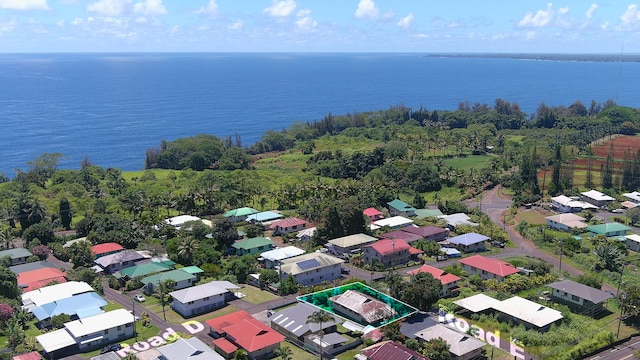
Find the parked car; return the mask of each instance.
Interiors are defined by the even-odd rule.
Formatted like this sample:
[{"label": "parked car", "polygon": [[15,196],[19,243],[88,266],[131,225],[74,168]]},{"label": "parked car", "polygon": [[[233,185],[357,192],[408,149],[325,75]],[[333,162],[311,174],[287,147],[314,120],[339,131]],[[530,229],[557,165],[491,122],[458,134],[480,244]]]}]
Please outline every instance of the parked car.
[{"label": "parked car", "polygon": [[121,344],[117,343],[118,344],[111,344],[101,349],[100,353],[103,354],[114,351],[117,351],[121,349],[122,348]]},{"label": "parked car", "polygon": [[134,300],[138,302],[145,302],[145,300],[146,300],[144,296],[140,294],[138,294],[134,296]]},{"label": "parked car", "polygon": [[350,269],[348,268],[341,268],[341,273],[344,274],[350,274]]},{"label": "parked car", "polygon": [[614,209],[610,211],[613,213],[623,213],[624,211],[624,209],[620,208],[618,209]]},{"label": "parked car", "polygon": [[495,247],[504,248],[505,246],[506,245],[502,242],[498,241],[493,241],[492,240],[491,245]]}]

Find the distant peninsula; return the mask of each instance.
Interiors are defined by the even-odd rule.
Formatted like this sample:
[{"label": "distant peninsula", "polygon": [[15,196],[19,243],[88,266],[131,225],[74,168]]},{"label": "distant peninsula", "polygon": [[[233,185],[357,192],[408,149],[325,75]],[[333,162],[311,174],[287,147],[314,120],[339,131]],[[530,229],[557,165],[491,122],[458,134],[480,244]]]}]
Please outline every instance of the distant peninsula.
[{"label": "distant peninsula", "polygon": [[557,61],[572,61],[595,62],[640,62],[640,54],[558,54],[536,53],[433,53],[424,55],[427,57],[456,58],[500,58],[522,60]]}]

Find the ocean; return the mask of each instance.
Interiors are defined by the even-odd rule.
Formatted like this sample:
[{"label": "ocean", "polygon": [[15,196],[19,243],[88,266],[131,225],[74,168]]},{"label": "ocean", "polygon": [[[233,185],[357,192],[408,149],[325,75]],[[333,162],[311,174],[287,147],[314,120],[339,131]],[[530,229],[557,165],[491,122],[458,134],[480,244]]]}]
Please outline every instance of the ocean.
[{"label": "ocean", "polygon": [[0,60],[0,171],[13,178],[15,169],[28,169],[27,163],[43,153],[61,152],[64,156],[59,163],[61,169],[78,169],[85,155],[96,165],[120,168],[125,171],[143,169],[146,148],[158,146],[163,139],[169,141],[202,133],[224,137],[239,134],[245,146],[256,142],[265,131],[286,129],[295,121],[314,121],[329,113],[342,114],[384,109],[400,104],[415,108],[422,106],[430,110],[455,110],[461,101],[494,103],[496,97],[519,103],[523,111],[532,114],[540,103],[568,106],[580,99],[587,107],[592,99],[601,102],[612,98],[620,105],[640,107],[640,62],[537,60],[507,58],[449,57],[426,57],[421,54],[309,54],[275,53],[235,54],[188,53],[184,54],[1,54]]}]

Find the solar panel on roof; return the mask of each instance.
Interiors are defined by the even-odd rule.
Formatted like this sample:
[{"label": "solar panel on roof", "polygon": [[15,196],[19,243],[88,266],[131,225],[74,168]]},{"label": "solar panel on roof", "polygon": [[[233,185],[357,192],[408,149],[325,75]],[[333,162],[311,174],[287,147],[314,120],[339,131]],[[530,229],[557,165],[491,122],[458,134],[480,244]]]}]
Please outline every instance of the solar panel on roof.
[{"label": "solar panel on roof", "polygon": [[317,259],[310,259],[302,261],[296,263],[298,267],[302,270],[305,270],[310,269],[315,267],[319,267],[321,265],[318,261]]}]

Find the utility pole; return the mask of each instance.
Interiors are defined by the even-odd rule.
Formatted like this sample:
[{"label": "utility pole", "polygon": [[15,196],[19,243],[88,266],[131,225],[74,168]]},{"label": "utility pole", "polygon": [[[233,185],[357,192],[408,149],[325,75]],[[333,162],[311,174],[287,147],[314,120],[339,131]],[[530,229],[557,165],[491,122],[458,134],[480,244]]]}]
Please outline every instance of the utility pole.
[{"label": "utility pole", "polygon": [[618,340],[620,331],[621,324],[624,308],[624,301],[626,297],[626,295],[620,296],[620,289],[622,281],[623,274],[624,268],[624,261],[621,266],[620,275],[617,287],[616,296],[617,297],[619,298],[620,302],[620,313],[616,337]]},{"label": "utility pole", "polygon": [[164,286],[164,283],[160,282],[159,281],[161,299],[162,306],[163,316],[164,321],[166,322],[165,306],[163,290]]},{"label": "utility pole", "polygon": [[132,314],[134,318],[134,327],[133,325],[134,331],[134,335],[136,343],[138,340],[137,335],[137,331],[136,324],[137,326],[135,311],[135,300],[136,299],[132,298]]}]

